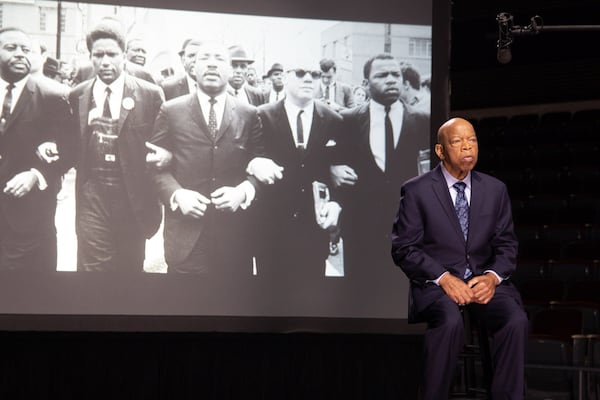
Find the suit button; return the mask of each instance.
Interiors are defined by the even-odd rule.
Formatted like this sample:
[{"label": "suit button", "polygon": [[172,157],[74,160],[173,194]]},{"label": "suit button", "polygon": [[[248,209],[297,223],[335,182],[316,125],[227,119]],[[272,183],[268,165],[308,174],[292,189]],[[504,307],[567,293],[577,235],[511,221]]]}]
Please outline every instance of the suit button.
[{"label": "suit button", "polygon": [[466,256],[467,261],[468,260],[470,260],[470,256],[468,253]]},{"label": "suit button", "polygon": [[296,219],[299,217],[299,212],[294,212],[293,214],[293,218]]},{"label": "suit button", "polygon": [[216,144],[214,147],[215,150],[219,148],[218,147]]},{"label": "suit button", "polygon": [[305,165],[303,162],[301,165],[301,168],[304,168],[305,166]]},{"label": "suit button", "polygon": [[305,189],[303,188],[301,188],[301,192],[304,193],[305,193]]},{"label": "suit button", "polygon": [[217,178],[213,177],[212,176],[211,181],[215,182],[213,181],[216,181],[216,179]]}]

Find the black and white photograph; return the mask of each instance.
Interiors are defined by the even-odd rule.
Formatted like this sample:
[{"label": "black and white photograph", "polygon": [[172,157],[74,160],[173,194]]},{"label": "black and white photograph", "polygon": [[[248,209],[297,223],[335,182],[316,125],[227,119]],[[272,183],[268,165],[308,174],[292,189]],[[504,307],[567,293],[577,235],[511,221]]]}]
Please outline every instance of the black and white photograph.
[{"label": "black and white photograph", "polygon": [[[432,60],[431,15],[403,23],[373,22],[251,15],[102,4],[43,1],[0,2],[2,55],[0,68],[3,100],[0,173],[4,188],[1,200],[0,270],[4,296],[13,300],[0,306],[2,313],[279,316],[403,318],[407,281],[390,258],[390,233],[403,182],[429,170]],[[24,295],[23,281],[44,288],[32,298]]]}]

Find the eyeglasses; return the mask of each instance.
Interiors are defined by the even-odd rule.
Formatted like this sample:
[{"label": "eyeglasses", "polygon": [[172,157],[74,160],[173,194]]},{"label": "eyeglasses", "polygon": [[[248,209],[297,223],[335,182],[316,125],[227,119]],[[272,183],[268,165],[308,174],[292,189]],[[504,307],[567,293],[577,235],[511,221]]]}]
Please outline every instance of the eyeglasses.
[{"label": "eyeglasses", "polygon": [[301,78],[305,77],[306,74],[310,74],[313,79],[317,79],[321,77],[321,72],[317,70],[311,70],[299,68],[295,69],[292,69],[287,72],[295,72],[295,74],[297,78]]}]

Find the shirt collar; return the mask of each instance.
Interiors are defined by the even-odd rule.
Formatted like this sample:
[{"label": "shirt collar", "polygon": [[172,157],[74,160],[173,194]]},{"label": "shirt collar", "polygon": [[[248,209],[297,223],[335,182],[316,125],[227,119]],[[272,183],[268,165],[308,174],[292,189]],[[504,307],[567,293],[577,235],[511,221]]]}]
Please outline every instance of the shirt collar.
[{"label": "shirt collar", "polygon": [[124,78],[125,73],[121,73],[120,76],[111,83],[108,85],[100,79],[96,77],[95,85],[98,85],[98,89],[101,89],[101,93],[105,91],[107,87],[110,87],[111,91],[111,93],[117,93],[122,92],[124,86],[125,76]]},{"label": "shirt collar", "polygon": [[[13,83],[18,92],[22,91],[28,80],[29,75],[24,76],[21,80],[14,82]],[[6,89],[6,88],[9,84],[10,83],[0,78],[0,82],[2,83],[3,89],[3,93]]]},{"label": "shirt collar", "polygon": [[226,91],[224,91],[219,94],[215,96],[210,96],[198,88],[197,90],[197,94],[201,104],[209,104],[210,97],[214,97],[217,101],[217,103],[224,104],[227,95]]},{"label": "shirt collar", "polygon": [[451,188],[457,182],[463,182],[465,183],[467,188],[471,189],[471,171],[468,172],[466,177],[464,179],[460,180],[457,179],[450,174],[442,163],[441,162],[442,172],[442,173],[446,181],[448,188]]},{"label": "shirt collar", "polygon": [[[377,102],[372,99],[369,100],[370,108],[373,110],[378,111],[384,113],[385,111],[385,107],[384,105]],[[390,111],[395,111],[403,107],[401,102],[398,100],[396,101],[390,105]]]},{"label": "shirt collar", "polygon": [[286,96],[284,100],[284,105],[286,112],[289,116],[296,116],[299,112],[302,109],[307,116],[312,115],[312,111],[314,107],[314,101],[310,100],[308,104],[304,107],[299,107],[290,101],[288,97]]}]

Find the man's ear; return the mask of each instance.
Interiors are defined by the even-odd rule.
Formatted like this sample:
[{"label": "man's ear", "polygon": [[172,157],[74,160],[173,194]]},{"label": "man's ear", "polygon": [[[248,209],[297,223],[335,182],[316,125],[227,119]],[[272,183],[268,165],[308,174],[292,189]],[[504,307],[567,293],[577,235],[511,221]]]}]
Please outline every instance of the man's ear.
[{"label": "man's ear", "polygon": [[440,160],[444,160],[444,153],[443,146],[439,143],[435,145],[435,150],[436,154]]}]

